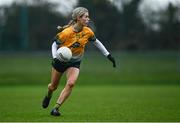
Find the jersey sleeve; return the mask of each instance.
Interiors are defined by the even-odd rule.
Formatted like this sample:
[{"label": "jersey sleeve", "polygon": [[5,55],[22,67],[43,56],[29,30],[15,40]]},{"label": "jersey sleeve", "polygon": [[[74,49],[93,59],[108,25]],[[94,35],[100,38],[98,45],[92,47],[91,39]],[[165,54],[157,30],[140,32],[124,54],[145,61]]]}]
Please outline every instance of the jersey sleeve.
[{"label": "jersey sleeve", "polygon": [[88,40],[91,42],[92,42],[96,41],[96,37],[93,31],[89,28],[87,29],[89,29],[89,33],[90,35]]},{"label": "jersey sleeve", "polygon": [[57,45],[62,45],[64,43],[65,37],[65,33],[61,32],[57,34],[55,40],[55,41]]}]

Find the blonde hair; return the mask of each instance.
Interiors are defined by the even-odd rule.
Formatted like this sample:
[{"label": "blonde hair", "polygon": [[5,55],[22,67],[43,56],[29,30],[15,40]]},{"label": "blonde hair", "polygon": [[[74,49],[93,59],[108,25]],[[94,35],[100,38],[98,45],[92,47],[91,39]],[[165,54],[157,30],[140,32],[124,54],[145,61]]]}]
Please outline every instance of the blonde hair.
[{"label": "blonde hair", "polygon": [[61,27],[62,26],[57,26],[57,29],[60,31],[62,31],[66,28],[76,23],[77,21],[77,17],[82,17],[87,11],[88,13],[88,9],[87,9],[83,7],[79,7],[75,8],[72,12],[72,20],[70,20],[70,22],[68,24]]}]

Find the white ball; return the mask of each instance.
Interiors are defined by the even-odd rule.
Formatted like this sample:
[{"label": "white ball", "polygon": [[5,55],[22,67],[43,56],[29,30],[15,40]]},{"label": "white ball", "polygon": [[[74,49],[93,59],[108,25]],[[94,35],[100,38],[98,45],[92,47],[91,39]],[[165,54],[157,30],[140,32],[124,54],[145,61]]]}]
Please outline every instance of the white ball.
[{"label": "white ball", "polygon": [[68,62],[72,57],[72,52],[68,47],[62,46],[64,47],[60,47],[57,51],[57,59],[58,59],[63,62]]}]

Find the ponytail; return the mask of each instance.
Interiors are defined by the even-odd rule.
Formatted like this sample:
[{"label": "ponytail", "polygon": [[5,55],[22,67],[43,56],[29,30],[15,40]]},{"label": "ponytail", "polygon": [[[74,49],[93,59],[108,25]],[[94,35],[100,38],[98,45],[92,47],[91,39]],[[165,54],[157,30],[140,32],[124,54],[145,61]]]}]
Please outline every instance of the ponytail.
[{"label": "ponytail", "polygon": [[75,24],[75,21],[74,20],[70,20],[68,24],[63,26],[59,26],[59,24],[57,27],[58,31],[62,32],[63,30],[69,27],[74,24]]}]

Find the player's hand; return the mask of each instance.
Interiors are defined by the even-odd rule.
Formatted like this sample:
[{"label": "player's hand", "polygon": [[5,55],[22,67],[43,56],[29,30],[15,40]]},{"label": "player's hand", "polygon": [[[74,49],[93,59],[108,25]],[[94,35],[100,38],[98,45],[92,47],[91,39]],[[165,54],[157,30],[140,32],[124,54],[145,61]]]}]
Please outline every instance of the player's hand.
[{"label": "player's hand", "polygon": [[59,61],[59,59],[57,58],[53,58],[53,61]]},{"label": "player's hand", "polygon": [[116,63],[115,60],[111,55],[110,53],[107,57],[113,64],[114,69],[116,67]]},{"label": "player's hand", "polygon": [[58,62],[60,61],[56,58],[53,58],[52,63],[53,64],[57,63]]}]

